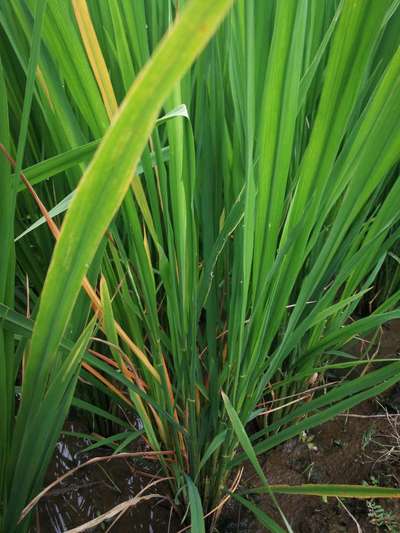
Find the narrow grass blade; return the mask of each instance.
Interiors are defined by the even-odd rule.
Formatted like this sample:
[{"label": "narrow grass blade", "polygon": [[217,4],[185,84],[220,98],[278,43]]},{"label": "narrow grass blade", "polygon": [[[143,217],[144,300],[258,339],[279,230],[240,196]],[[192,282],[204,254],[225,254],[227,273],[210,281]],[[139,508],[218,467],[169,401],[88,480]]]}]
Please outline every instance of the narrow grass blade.
[{"label": "narrow grass blade", "polygon": [[190,477],[186,476],[189,503],[191,519],[191,529],[192,533],[204,533],[206,532],[202,506],[201,499],[197,488]]}]

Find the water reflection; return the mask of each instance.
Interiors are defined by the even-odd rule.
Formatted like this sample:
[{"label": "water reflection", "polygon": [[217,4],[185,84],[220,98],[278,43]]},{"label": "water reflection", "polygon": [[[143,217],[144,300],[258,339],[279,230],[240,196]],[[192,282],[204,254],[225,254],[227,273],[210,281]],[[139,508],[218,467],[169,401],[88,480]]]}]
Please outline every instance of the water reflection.
[{"label": "water reflection", "polygon": [[[40,533],[61,533],[91,520],[108,511],[117,505],[135,496],[151,479],[156,463],[151,469],[147,462],[142,461],[133,463],[122,459],[116,459],[105,463],[93,464],[81,469],[51,490],[38,504],[31,532]],[[168,502],[154,499],[140,504],[127,510],[112,526],[115,517],[95,527],[90,531],[106,531],[112,524],[111,533],[143,532],[154,533],[167,533],[170,520],[170,511]],[[66,435],[58,444],[46,481],[46,484],[92,457],[106,454],[107,450],[97,450],[87,453],[80,452],[91,443]],[[169,533],[177,532],[181,528],[177,521],[171,520]],[[151,487],[150,492],[162,492],[162,486]],[[148,477],[137,472],[135,466],[142,472],[148,473]],[[70,427],[67,430],[78,430]]]}]

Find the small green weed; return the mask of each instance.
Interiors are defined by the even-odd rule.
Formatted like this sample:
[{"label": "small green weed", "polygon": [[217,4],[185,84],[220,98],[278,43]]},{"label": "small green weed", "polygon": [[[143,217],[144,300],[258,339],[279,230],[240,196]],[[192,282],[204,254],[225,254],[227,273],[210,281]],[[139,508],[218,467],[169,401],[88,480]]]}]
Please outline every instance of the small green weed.
[{"label": "small green weed", "polygon": [[385,510],[381,505],[374,500],[367,500],[366,502],[368,513],[369,522],[379,528],[385,528],[385,531],[392,533],[400,533],[400,524],[398,520],[393,513],[393,512]]}]

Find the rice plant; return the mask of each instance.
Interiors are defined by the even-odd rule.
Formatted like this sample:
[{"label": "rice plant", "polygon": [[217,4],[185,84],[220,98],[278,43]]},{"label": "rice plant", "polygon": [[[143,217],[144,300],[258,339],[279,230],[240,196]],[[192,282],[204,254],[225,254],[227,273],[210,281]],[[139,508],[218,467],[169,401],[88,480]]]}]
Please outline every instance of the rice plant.
[{"label": "rice plant", "polygon": [[[398,0],[218,0],[109,2],[53,0],[47,3],[6,1],[0,8],[2,79],[1,142],[16,161],[12,170],[4,156],[1,166],[4,207],[0,220],[6,237],[6,260],[1,267],[1,363],[5,369],[17,334],[17,360],[0,390],[6,399],[2,445],[1,526],[6,531],[25,530],[29,521],[16,526],[23,507],[39,489],[51,453],[71,402],[80,363],[82,376],[118,406],[121,402],[141,418],[145,440],[154,452],[174,451],[173,460],[159,455],[176,505],[184,520],[189,504],[193,531],[213,530],[232,476],[239,480],[241,463],[249,458],[261,481],[257,492],[354,496],[395,495],[390,489],[318,486],[270,487],[256,457],[398,382],[400,362],[386,360],[364,375],[356,370],[362,363],[339,351],[347,341],[399,316],[400,290],[393,284],[369,316],[357,319],[355,311],[375,286],[399,241],[400,71],[400,10]],[[354,369],[348,380],[312,394],[311,385],[322,384],[325,371],[337,368]],[[62,397],[52,411],[58,425],[41,428],[54,386]],[[271,532],[283,529],[257,510],[244,494],[233,496],[256,513]],[[37,463],[30,468],[31,481],[21,481],[31,457],[32,435],[46,431],[47,438],[35,440]],[[22,381],[22,401],[12,430],[14,387]],[[41,214],[34,196],[18,179],[21,168],[43,202]],[[94,327],[101,329],[102,347],[89,344]],[[192,64],[226,14],[226,19],[200,57]],[[132,427],[121,442],[130,443],[137,433]],[[71,361],[68,384],[58,382]],[[250,422],[256,420],[258,432],[245,432]],[[23,316],[31,305],[33,321]]]}]

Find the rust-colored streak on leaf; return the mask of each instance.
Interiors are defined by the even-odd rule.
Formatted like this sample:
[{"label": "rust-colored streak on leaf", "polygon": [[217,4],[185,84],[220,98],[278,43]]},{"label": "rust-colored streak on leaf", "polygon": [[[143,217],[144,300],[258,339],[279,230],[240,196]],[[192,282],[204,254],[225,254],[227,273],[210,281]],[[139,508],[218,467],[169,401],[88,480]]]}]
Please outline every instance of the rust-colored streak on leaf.
[{"label": "rust-colored streak on leaf", "polygon": [[92,367],[87,363],[86,362],[82,362],[82,367],[84,368],[95,377],[100,381],[103,383],[128,405],[132,408],[132,404],[128,398],[116,387],[100,373]]},{"label": "rust-colored streak on leaf", "polygon": [[[115,321],[115,327],[118,334],[121,339],[144,365],[156,380],[160,383],[161,381],[159,374],[157,371],[143,352],[130,338],[120,325],[119,323]],[[27,188],[38,206],[41,213],[45,219],[55,239],[58,240],[60,235],[60,231],[47,210],[23,172],[20,172],[20,178]],[[82,282],[82,286],[91,301],[93,309],[99,316],[101,318],[103,314],[103,308],[102,303],[95,290],[90,283],[87,277],[85,276]],[[0,150],[15,169],[16,163],[3,144],[0,143]]]}]

